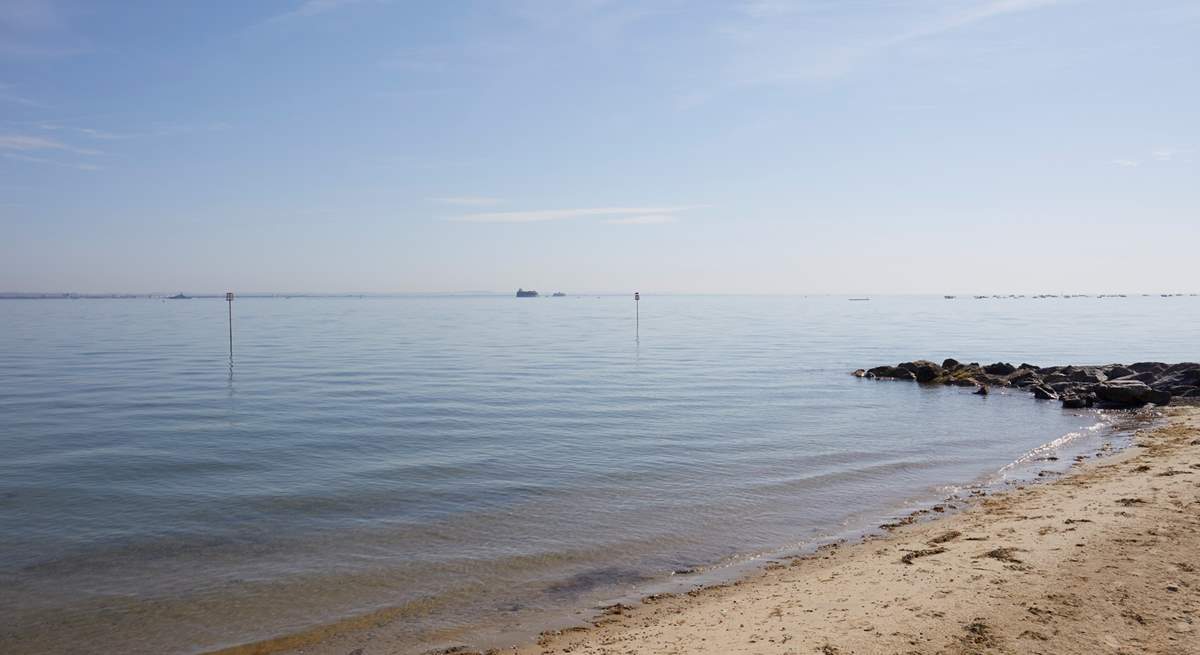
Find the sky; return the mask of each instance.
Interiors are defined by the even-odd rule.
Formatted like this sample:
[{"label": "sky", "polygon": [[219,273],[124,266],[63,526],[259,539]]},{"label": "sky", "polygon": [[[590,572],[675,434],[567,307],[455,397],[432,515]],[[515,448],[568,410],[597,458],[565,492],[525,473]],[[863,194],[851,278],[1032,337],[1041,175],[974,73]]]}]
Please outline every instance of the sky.
[{"label": "sky", "polygon": [[370,0],[142,1],[0,0],[0,291],[82,292],[510,292],[518,287],[582,293],[1072,293],[1200,292],[1200,3],[1195,0],[638,0],[500,0],[437,2]]}]

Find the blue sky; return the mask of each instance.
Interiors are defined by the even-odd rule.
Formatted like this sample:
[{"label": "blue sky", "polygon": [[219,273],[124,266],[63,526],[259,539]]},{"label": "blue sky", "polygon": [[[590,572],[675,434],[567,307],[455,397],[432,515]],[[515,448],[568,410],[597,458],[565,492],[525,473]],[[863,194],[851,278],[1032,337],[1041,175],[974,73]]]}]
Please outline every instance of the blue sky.
[{"label": "blue sky", "polygon": [[67,0],[0,1],[0,291],[242,291],[389,292],[537,289],[594,292],[930,293],[1200,291],[1195,249],[1200,240],[1200,3],[1193,0],[867,0],[391,2],[384,0],[281,0],[246,2],[74,2]]}]

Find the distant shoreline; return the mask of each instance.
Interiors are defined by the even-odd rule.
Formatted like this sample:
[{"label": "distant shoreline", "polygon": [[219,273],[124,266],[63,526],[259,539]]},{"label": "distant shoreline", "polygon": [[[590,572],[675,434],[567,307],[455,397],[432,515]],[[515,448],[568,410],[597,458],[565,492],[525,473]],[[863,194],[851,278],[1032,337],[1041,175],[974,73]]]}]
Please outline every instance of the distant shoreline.
[{"label": "distant shoreline", "polygon": [[[292,298],[428,298],[451,297],[513,297],[512,291],[466,291],[462,292],[348,292],[326,293],[302,292],[293,293],[273,292],[237,292],[237,298],[283,299]],[[121,299],[168,299],[179,292],[100,293],[50,292],[11,292],[0,292],[0,300]],[[974,296],[974,300],[1031,300],[1062,299],[1067,300],[1090,299],[1163,298],[1198,297],[1200,293],[1182,292],[1133,292],[1118,294],[1051,294],[1021,295],[1013,294]],[[870,300],[864,296],[840,293],[734,293],[666,292],[650,293],[642,292],[644,296],[675,297],[700,297],[827,298],[855,300]],[[951,300],[957,299],[934,293],[904,294],[891,294],[884,293],[870,295],[877,298],[939,298]],[[632,297],[632,292],[610,292],[572,292],[566,297]],[[188,298],[207,299],[225,299],[223,292],[185,293]],[[960,300],[971,300],[965,294]]]}]

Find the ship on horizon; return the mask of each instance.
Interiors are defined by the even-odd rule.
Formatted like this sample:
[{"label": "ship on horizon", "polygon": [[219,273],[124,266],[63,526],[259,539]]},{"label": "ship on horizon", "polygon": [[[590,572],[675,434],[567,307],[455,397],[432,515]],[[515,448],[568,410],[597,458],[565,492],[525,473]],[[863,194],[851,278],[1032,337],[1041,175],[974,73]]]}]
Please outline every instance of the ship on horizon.
[{"label": "ship on horizon", "polygon": [[520,287],[516,293],[516,298],[531,298],[540,296],[536,290],[525,290]]}]

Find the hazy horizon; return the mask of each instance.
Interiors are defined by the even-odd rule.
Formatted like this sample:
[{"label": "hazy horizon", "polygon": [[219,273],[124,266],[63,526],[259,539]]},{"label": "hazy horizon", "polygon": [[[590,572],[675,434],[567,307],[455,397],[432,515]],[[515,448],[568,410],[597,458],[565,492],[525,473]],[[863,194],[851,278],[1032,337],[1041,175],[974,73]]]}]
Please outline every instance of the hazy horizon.
[{"label": "hazy horizon", "polygon": [[455,293],[454,289],[596,292],[805,294],[1190,293],[1200,287],[1193,248],[1200,241],[1199,88],[1193,81],[1200,64],[1200,4],[1179,0],[1135,4],[1113,0],[1000,0],[656,2],[526,0],[432,4],[366,0],[286,0],[211,4],[15,0],[0,8],[0,288],[36,293],[148,293],[143,289],[305,289],[307,293]]}]

